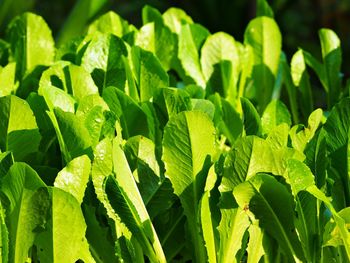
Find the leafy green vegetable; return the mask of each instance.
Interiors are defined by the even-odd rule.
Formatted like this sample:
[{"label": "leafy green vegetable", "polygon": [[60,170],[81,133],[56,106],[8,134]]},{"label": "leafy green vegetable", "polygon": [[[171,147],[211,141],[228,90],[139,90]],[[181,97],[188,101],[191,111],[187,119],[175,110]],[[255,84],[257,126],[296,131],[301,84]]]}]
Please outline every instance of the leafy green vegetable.
[{"label": "leafy green vegetable", "polygon": [[203,245],[203,239],[197,225],[196,227],[199,201],[204,189],[205,179],[207,175],[211,159],[215,153],[215,130],[213,125],[205,114],[198,112],[182,112],[170,119],[165,129],[163,142],[164,152],[162,158],[165,164],[166,173],[173,185],[175,194],[179,197],[186,215],[191,233],[191,237],[195,251],[194,251],[196,260],[201,261],[205,260],[206,256]]},{"label": "leafy green vegetable", "polygon": [[[148,5],[142,9],[142,25],[138,28],[111,11],[93,20],[107,1],[79,0],[54,43],[48,27],[41,17],[28,12],[16,17],[8,26],[5,40],[0,41],[0,262],[201,262],[350,262],[349,218],[350,194],[349,167],[350,101],[348,97],[350,83],[341,72],[341,43],[335,32],[325,28],[319,31],[322,62],[306,50],[298,49],[289,62],[282,50],[282,37],[271,8],[266,0],[256,0],[256,17],[247,25],[243,43],[224,32],[215,33],[196,23],[181,9],[171,8],[163,13]],[[317,100],[319,89],[322,85],[325,99],[323,104]],[[0,12],[1,21],[5,7]]]},{"label": "leafy green vegetable", "polygon": [[15,18],[8,27],[7,38],[10,44],[13,57],[16,63],[16,79],[21,80],[25,75],[33,70],[36,66],[43,65],[49,65],[53,62],[54,54],[54,43],[51,32],[46,23],[41,17],[31,13],[26,13]]},{"label": "leafy green vegetable", "polygon": [[271,99],[275,82],[277,78],[277,74],[281,52],[281,34],[275,21],[271,18],[263,16],[254,19],[250,22],[245,32],[244,39],[245,44],[252,47],[254,56],[254,62],[252,74],[254,81],[255,91],[259,100],[258,104],[260,112],[264,110],[268,103]]},{"label": "leafy green vegetable", "polygon": [[[13,95],[0,98],[0,116],[1,120],[0,129],[0,149],[3,151],[11,151],[13,154],[16,161],[21,161],[29,154],[38,151],[38,149],[41,137],[35,118],[27,102]],[[17,118],[21,115],[21,119]]]}]

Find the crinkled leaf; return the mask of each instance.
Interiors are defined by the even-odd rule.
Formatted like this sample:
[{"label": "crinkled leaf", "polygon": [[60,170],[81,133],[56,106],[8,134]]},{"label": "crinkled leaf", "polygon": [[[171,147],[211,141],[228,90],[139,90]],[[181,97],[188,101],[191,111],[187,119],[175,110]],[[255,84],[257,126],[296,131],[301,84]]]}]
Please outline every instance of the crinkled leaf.
[{"label": "crinkled leaf", "polygon": [[55,180],[54,186],[63,190],[73,195],[81,205],[84,195],[87,183],[88,183],[90,173],[91,163],[90,159],[85,155],[78,157],[74,159],[66,165],[66,167],[59,172]]},{"label": "crinkled leaf", "polygon": [[269,142],[255,136],[248,136],[239,139],[230,153],[225,162],[225,167],[224,174],[220,188],[220,191],[232,190],[237,185],[255,176],[255,174],[264,172],[267,173],[271,173],[275,175],[283,175],[289,159],[296,159],[302,162],[305,157],[300,153],[292,148],[284,147],[277,149],[271,148]]},{"label": "crinkled leaf", "polygon": [[310,141],[314,136],[317,130],[321,123],[323,115],[323,113],[322,109],[317,109],[311,113],[308,119],[308,127],[303,127],[300,125],[296,125],[291,128],[290,133],[291,140],[293,148],[297,149],[301,152],[303,152],[305,148]]}]

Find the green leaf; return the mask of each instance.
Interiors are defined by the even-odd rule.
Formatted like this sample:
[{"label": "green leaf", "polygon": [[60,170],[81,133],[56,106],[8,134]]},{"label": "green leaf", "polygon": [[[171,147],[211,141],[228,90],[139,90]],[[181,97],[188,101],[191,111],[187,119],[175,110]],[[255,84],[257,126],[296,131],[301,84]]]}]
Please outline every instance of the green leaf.
[{"label": "green leaf", "polygon": [[240,98],[243,112],[243,118],[244,128],[247,136],[248,135],[255,135],[260,136],[262,132],[262,127],[261,120],[259,114],[252,103],[247,99],[243,97]]},{"label": "green leaf", "polygon": [[[131,257],[130,253],[134,249],[134,245],[131,241],[131,234],[129,230],[121,223],[121,219],[116,214],[110,202],[109,201],[105,192],[104,183],[107,177],[113,174],[113,147],[111,139],[106,138],[97,145],[94,150],[94,159],[92,164],[91,175],[92,180],[97,199],[101,202],[106,210],[107,216],[115,222],[115,226],[111,233],[115,233],[117,239],[118,237],[118,244],[121,248],[120,254],[123,259]],[[123,246],[127,244],[131,245],[127,249]],[[130,260],[126,262],[132,262],[131,258]]]},{"label": "green leaf", "polygon": [[3,262],[8,262],[9,252],[9,235],[8,228],[5,221],[5,210],[4,210],[2,205],[0,201],[0,247],[1,245],[0,254],[0,261]]},{"label": "green leaf", "polygon": [[89,26],[87,34],[97,34],[97,32],[99,32],[105,34],[113,34],[118,37],[121,37],[128,32],[128,22],[120,17],[119,15],[112,11],[109,11],[101,16],[97,19]]},{"label": "green leaf", "polygon": [[215,106],[215,111],[214,120],[215,126],[221,131],[219,132],[223,133],[228,139],[232,146],[239,136],[240,137],[243,131],[243,123],[238,113],[229,102],[222,98],[217,94],[209,99],[213,102]]},{"label": "green leaf", "polygon": [[15,96],[12,95],[0,98],[0,149],[3,151],[11,151],[16,161],[24,160],[28,154],[37,152],[40,143],[41,137],[34,115],[27,102]]},{"label": "green leaf", "polygon": [[133,235],[135,235],[138,241],[144,249],[144,253],[149,257],[151,261],[158,262],[165,262],[165,256],[153,226],[150,219],[144,203],[140,194],[124,153],[119,144],[117,138],[113,142],[113,171],[116,177],[110,176],[105,180],[105,191],[108,199],[112,207],[121,220],[128,228]]},{"label": "green leaf", "polygon": [[339,231],[339,235],[343,242],[347,257],[347,260],[350,260],[350,235],[345,221],[337,212],[330,201],[323,192],[319,190],[316,186],[311,186],[307,188],[307,191],[311,194],[316,198],[324,203],[329,210],[337,226]]},{"label": "green leaf", "polygon": [[94,152],[94,157],[91,170],[91,177],[97,198],[104,206],[106,208],[107,214],[112,219],[116,220],[116,217],[112,208],[106,197],[104,192],[103,185],[105,178],[112,174],[113,166],[112,157],[113,159],[112,148],[112,142],[107,138],[105,138],[95,147]]},{"label": "green leaf", "polygon": [[350,98],[345,98],[334,106],[331,111],[324,126],[324,129],[326,132],[325,136],[327,144],[327,149],[329,153],[330,163],[331,167],[335,169],[341,179],[341,184],[344,189],[342,194],[341,194],[345,201],[345,204],[340,206],[340,208],[344,208],[350,204],[350,191],[349,170],[350,164],[348,159],[349,153],[349,143],[350,121]]},{"label": "green leaf", "polygon": [[7,173],[10,168],[14,163],[13,156],[11,152],[2,152],[4,153],[0,153],[0,178],[3,178]]},{"label": "green leaf", "polygon": [[221,219],[218,227],[220,242],[218,253],[218,262],[227,263],[232,262],[236,262],[236,255],[242,246],[242,240],[245,233],[250,224],[249,219],[245,212],[238,206],[232,194],[232,190],[228,190],[223,188],[219,188],[221,194],[219,206],[221,214]]},{"label": "green leaf", "polygon": [[149,101],[153,96],[156,89],[160,88],[169,87],[169,79],[167,74],[160,63],[160,61],[156,58],[154,54],[148,51],[142,49],[134,45],[131,50],[131,54],[133,69],[134,76],[137,84],[140,95],[140,101]]},{"label": "green leaf", "polygon": [[195,259],[201,262],[206,258],[205,252],[203,248],[203,238],[200,234],[197,224],[197,216],[199,203],[204,189],[205,179],[210,163],[210,159],[215,153],[215,129],[211,121],[204,113],[198,112],[182,112],[170,119],[164,131],[163,146],[163,155],[162,159],[165,163],[166,175],[172,183],[175,194],[179,197],[188,221],[192,241],[195,248]]},{"label": "green leaf", "polygon": [[109,111],[109,108],[106,102],[97,94],[86,95],[81,101],[80,99],[76,112],[77,115],[84,115],[88,114],[91,110],[93,108],[97,106],[101,108],[104,111]]},{"label": "green leaf", "polygon": [[133,170],[133,174],[138,186],[139,191],[146,206],[151,219],[158,215],[163,213],[173,205],[175,198],[171,184],[168,178],[165,178],[162,170],[159,164],[158,156],[156,146],[154,142],[142,136],[137,136],[129,139],[124,147],[124,150],[131,168]]},{"label": "green leaf", "polygon": [[256,15],[257,17],[262,16],[264,16],[274,18],[274,14],[272,9],[269,5],[267,0],[257,0]]},{"label": "green leaf", "polygon": [[[77,111],[77,116],[81,118],[84,124],[88,131],[91,138],[92,147],[96,146],[100,140],[101,135],[103,127],[105,124],[106,119],[104,115],[104,112],[103,107],[108,107],[106,103],[104,103],[103,106],[98,105],[91,107],[89,111],[83,114],[81,111]],[[102,98],[100,98],[103,102]]]},{"label": "green leaf", "polygon": [[291,187],[292,194],[296,197],[299,192],[302,191],[306,190],[306,188],[315,184],[313,175],[309,168],[303,163],[301,161],[293,159],[289,159],[287,162],[286,169],[283,175],[283,176],[286,180],[286,181]]},{"label": "green leaf", "polygon": [[289,100],[289,103],[292,116],[294,124],[299,122],[299,120],[298,103],[297,98],[297,87],[295,87],[291,74],[291,70],[288,64],[287,59],[284,53],[282,51],[281,60],[282,70],[283,82],[286,88]]},{"label": "green leaf", "polygon": [[163,18],[157,9],[151,7],[146,5],[142,10],[142,14],[144,26],[140,29],[136,36],[135,45],[139,46],[142,48],[155,54],[161,63],[164,69],[168,71],[171,67],[172,62],[176,55],[177,49],[176,41],[177,41],[176,35],[164,24]]},{"label": "green leaf", "polygon": [[188,77],[192,78],[195,83],[205,89],[205,80],[201,68],[199,57],[199,48],[204,40],[208,37],[209,33],[206,29],[196,24],[185,24],[181,26],[181,30],[179,35],[178,52],[178,57],[185,72]]},{"label": "green leaf", "polygon": [[255,136],[248,136],[242,138],[237,141],[234,148],[230,152],[226,160],[224,173],[220,187],[220,192],[233,190],[235,186],[253,177],[258,173],[271,173],[274,175],[283,175],[287,166],[288,160],[293,159],[303,161],[304,157],[302,154],[292,148],[284,147],[277,149],[272,148],[269,142]]},{"label": "green leaf", "polygon": [[177,34],[180,34],[181,30],[181,25],[185,23],[192,24],[193,22],[191,17],[186,14],[186,12],[181,9],[172,7],[165,12],[164,12],[163,16],[164,24],[171,29],[171,31]]},{"label": "green leaf", "polygon": [[297,94],[300,95],[299,102],[300,100],[300,108],[304,116],[305,117],[310,115],[313,109],[313,100],[312,96],[311,85],[308,73],[306,69],[306,65],[303,50],[298,50],[293,56],[291,62],[291,69],[290,69],[293,82],[297,89]]},{"label": "green leaf", "polygon": [[268,135],[266,139],[266,140],[270,145],[271,149],[280,149],[284,147],[288,146],[289,127],[288,124],[284,123],[281,124],[273,128]]},{"label": "green leaf", "polygon": [[171,118],[172,116],[177,114],[183,111],[190,110],[192,106],[191,101],[189,94],[185,91],[181,89],[173,88],[164,88],[166,89],[162,89],[162,94],[164,97],[165,104],[167,112],[168,117]]},{"label": "green leaf", "polygon": [[[206,83],[207,81],[212,86],[212,90],[217,92],[224,97],[228,97],[234,101],[235,101],[237,95],[236,86],[238,79],[239,69],[238,65],[240,64],[239,55],[234,38],[227,34],[222,32],[220,32],[209,36],[205,41],[201,50],[201,66]],[[220,82],[209,81],[216,73],[218,70],[221,74],[220,78],[221,78]],[[222,88],[218,87],[218,83],[222,83]],[[227,71],[223,67],[228,67]],[[228,62],[228,66],[224,64]]]},{"label": "green leaf", "polygon": [[332,30],[328,29],[321,29],[319,32],[319,36],[321,44],[322,56],[324,65],[324,69],[326,80],[326,84],[325,88],[328,94],[328,108],[331,108],[339,100],[341,85],[341,74],[340,69],[341,71],[342,55],[341,50],[340,41],[338,37]]},{"label": "green leaf", "polygon": [[286,255],[292,258],[296,261],[303,261],[304,257],[295,228],[293,219],[294,215],[293,204],[293,200],[292,196],[285,187],[271,176],[264,174],[258,174],[248,181],[241,184],[234,188],[233,193],[240,207],[253,213],[255,218],[259,220],[259,226],[276,239]]},{"label": "green leaf", "polygon": [[318,133],[317,133],[309,143],[305,149],[305,153],[306,157],[305,162],[310,168],[312,172],[316,177],[315,179],[317,187],[321,189],[325,185],[326,181],[326,169],[329,163],[329,159],[327,155],[327,146],[325,136],[325,132],[323,129]]},{"label": "green leaf", "polygon": [[91,146],[92,144],[90,135],[82,120],[77,116],[72,113],[63,111],[57,108],[52,112],[47,112],[51,120],[56,132],[57,137],[63,157],[64,161],[68,164],[74,158],[82,155],[87,154],[91,157]]},{"label": "green leaf", "polygon": [[55,64],[45,71],[43,73],[40,79],[39,88],[39,92],[45,94],[45,90],[47,90],[52,86],[61,89],[70,94],[78,101],[86,96],[94,94],[98,94],[98,89],[89,73],[79,66],[65,62],[60,61]]},{"label": "green leaf", "polygon": [[[325,227],[325,229],[323,237],[323,246],[331,246],[336,247],[345,245],[342,239],[340,232],[341,231],[334,221],[335,220],[332,220],[328,221]],[[338,215],[343,219],[349,232],[349,228],[348,225],[350,222],[350,208],[346,208],[338,212]]]},{"label": "green leaf", "polygon": [[322,85],[326,90],[326,92],[328,91],[327,88],[326,75],[324,67],[322,63],[320,62],[313,56],[308,52],[304,50],[303,49],[303,53],[306,64],[312,68],[316,74],[320,81]]},{"label": "green leaf", "polygon": [[156,55],[160,62],[162,66],[165,70],[170,70],[172,61],[174,58],[174,54],[176,54],[176,47],[175,36],[170,30],[170,29],[164,26],[162,21],[158,22],[160,23],[152,22],[144,25],[137,34],[136,37],[135,44],[143,49],[151,52]]},{"label": "green leaf", "polygon": [[70,163],[68,163],[66,167],[59,172],[55,180],[54,186],[63,190],[73,195],[81,205],[84,195],[87,183],[88,183],[90,173],[91,163],[90,159],[85,155],[73,159]]},{"label": "green leaf", "polygon": [[257,99],[258,99],[259,111],[262,112],[265,108],[271,99],[280,61],[281,49],[281,34],[275,21],[271,18],[263,16],[264,17],[258,17],[254,19],[249,23],[244,35],[244,43],[252,47],[254,56],[254,63],[252,75]]},{"label": "green leaf", "polygon": [[15,79],[15,75],[16,63],[14,62],[8,64],[0,70],[0,83],[1,87],[0,92],[0,97],[1,97],[13,94],[15,93],[18,85],[17,84]]},{"label": "green leaf", "polygon": [[262,116],[261,120],[263,131],[265,134],[269,134],[274,128],[283,123],[287,123],[288,127],[291,125],[291,117],[289,112],[286,106],[281,101],[277,100],[272,100],[267,106]]},{"label": "green leaf", "polygon": [[115,262],[119,261],[116,255],[116,250],[115,245],[112,238],[109,227],[100,222],[96,217],[100,215],[98,213],[95,207],[88,205],[84,204],[83,207],[84,215],[87,227],[86,232],[86,237],[88,241],[92,255],[95,258],[96,262],[107,262],[111,260]]},{"label": "green leaf", "polygon": [[266,254],[265,248],[264,248],[263,244],[263,240],[265,236],[264,231],[257,225],[259,224],[251,224],[248,230],[249,234],[249,241],[247,249],[248,258],[247,259],[247,263],[252,263],[259,262],[259,261],[264,254]]},{"label": "green leaf", "polygon": [[8,28],[7,35],[7,39],[11,46],[11,51],[16,64],[16,79],[21,80],[25,75],[33,70],[37,65],[50,65],[53,61],[55,49],[53,40],[50,29],[42,17],[36,15],[31,13],[25,13],[13,19]]},{"label": "green leaf", "polygon": [[44,211],[47,217],[42,226],[44,231],[39,234],[38,235],[35,241],[38,251],[38,259],[42,262],[63,262],[65,261],[74,262],[80,259],[87,263],[91,263],[95,262],[91,255],[87,241],[85,237],[86,225],[79,203],[72,195],[56,187],[50,187],[48,188],[40,188],[37,193],[40,197],[45,200],[45,204],[49,205]]},{"label": "green leaf", "polygon": [[216,244],[217,240],[215,226],[212,214],[211,200],[211,196],[210,192],[215,186],[217,178],[213,165],[209,170],[204,193],[201,199],[200,204],[200,214],[201,224],[203,235],[208,257],[208,261],[211,262],[216,263],[217,261],[216,249],[217,245]]},{"label": "green leaf", "polygon": [[314,136],[321,123],[323,115],[323,113],[322,109],[317,109],[311,113],[308,119],[308,126],[306,127],[302,127],[302,125],[296,125],[292,127],[290,131],[290,135],[293,147],[301,152],[303,152],[308,143]]},{"label": "green leaf", "polygon": [[76,102],[74,98],[63,90],[59,88],[57,88],[53,86],[43,86],[39,88],[38,94],[44,97],[47,107],[53,112],[54,108],[58,108],[62,110],[62,111],[74,113],[75,111],[75,106]]},{"label": "green leaf", "polygon": [[114,86],[120,89],[124,90],[125,83],[126,79],[124,65],[123,60],[123,56],[127,56],[128,53],[124,43],[120,38],[114,35],[110,34],[95,34],[92,38],[87,47],[81,59],[81,64],[83,68],[89,72],[92,76],[97,86],[99,87],[100,91],[109,86]]},{"label": "green leaf", "polygon": [[123,138],[127,139],[130,137],[137,135],[142,135],[149,138],[152,138],[151,128],[148,123],[148,116],[139,105],[123,92],[115,87],[109,87],[103,90],[103,98],[110,108],[110,109],[119,119],[122,128]]},{"label": "green leaf", "polygon": [[43,198],[36,194],[36,190],[46,185],[44,184],[34,170],[24,163],[15,163],[10,169],[7,175],[3,178],[1,188],[2,193],[5,195],[8,202],[6,206],[6,222],[9,232],[9,262],[26,262],[28,255],[28,250],[33,244],[37,231],[45,222],[45,211],[47,207],[47,204]]}]

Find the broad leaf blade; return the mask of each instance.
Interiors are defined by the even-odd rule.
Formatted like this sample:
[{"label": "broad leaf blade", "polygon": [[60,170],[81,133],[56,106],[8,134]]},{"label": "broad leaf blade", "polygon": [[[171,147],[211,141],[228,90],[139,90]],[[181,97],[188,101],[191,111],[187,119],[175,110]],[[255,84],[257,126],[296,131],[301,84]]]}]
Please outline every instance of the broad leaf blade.
[{"label": "broad leaf blade", "polygon": [[297,261],[302,261],[304,257],[295,229],[293,220],[294,214],[292,197],[285,187],[272,177],[265,174],[258,174],[250,180],[239,185],[233,191],[235,197],[240,207],[247,210],[251,211],[259,222],[260,227],[276,239],[286,255],[287,255],[293,258]]},{"label": "broad leaf blade", "polygon": [[254,63],[252,75],[254,82],[255,89],[259,104],[259,111],[262,112],[265,108],[271,99],[280,61],[281,49],[281,34],[275,21],[271,18],[263,16],[254,19],[249,23],[244,35],[244,43],[252,47],[254,54]]},{"label": "broad leaf blade", "polygon": [[108,34],[96,34],[92,39],[88,45],[85,51],[81,61],[81,65],[91,74],[97,86],[99,87],[100,91],[109,86],[113,86],[118,88],[124,91],[125,82],[126,78],[123,60],[123,56],[127,56],[127,50],[123,41],[118,37],[114,35]]},{"label": "broad leaf blade", "polygon": [[2,192],[6,197],[8,201],[6,222],[9,230],[9,262],[24,262],[27,260],[29,248],[33,245],[34,240],[37,234],[36,229],[42,225],[46,221],[44,212],[48,205],[46,203],[41,197],[36,194],[36,190],[46,185],[44,184],[34,170],[24,163],[15,163],[10,169],[7,175],[3,178],[1,188]]},{"label": "broad leaf blade", "polygon": [[54,43],[51,32],[46,23],[41,17],[31,13],[24,13],[24,14],[15,18],[11,23],[8,29],[7,38],[11,45],[11,50],[16,62],[16,78],[21,81],[25,74],[31,72],[37,65],[49,65],[53,62],[54,54]]},{"label": "broad leaf blade", "polygon": [[86,225],[79,203],[72,195],[56,187],[50,188],[42,188],[39,190],[40,196],[50,204],[46,212],[48,217],[45,222],[45,231],[38,235],[35,243],[38,248],[38,257],[41,262],[63,262],[65,261],[74,262],[81,258],[84,262],[91,263],[95,262],[90,253],[89,246],[85,237]]},{"label": "broad leaf blade", "polygon": [[215,128],[207,116],[204,113],[194,112],[182,112],[172,117],[165,128],[163,142],[163,159],[166,171],[165,175],[169,178],[173,185],[175,194],[179,197],[190,227],[192,241],[195,248],[196,260],[201,261],[205,260],[206,256],[203,250],[203,238],[200,234],[197,224],[198,205],[204,189],[206,174],[209,168],[208,163],[215,152]]},{"label": "broad leaf blade", "polygon": [[328,29],[320,29],[319,34],[321,45],[322,54],[324,65],[324,70],[326,78],[327,83],[328,99],[328,108],[330,108],[339,100],[341,85],[341,74],[340,74],[342,59],[342,55],[341,50],[340,41],[338,37],[332,30]]},{"label": "broad leaf blade", "polygon": [[38,151],[41,138],[36,120],[30,107],[27,102],[15,96],[12,95],[0,98],[0,148],[4,151],[12,151],[15,160],[19,161],[23,160],[27,155]]},{"label": "broad leaf blade", "polygon": [[81,204],[83,200],[84,194],[89,178],[90,173],[91,163],[90,159],[85,155],[73,159],[71,162],[70,161],[64,169],[59,172],[55,180],[54,186],[63,190],[73,195],[77,200]]}]

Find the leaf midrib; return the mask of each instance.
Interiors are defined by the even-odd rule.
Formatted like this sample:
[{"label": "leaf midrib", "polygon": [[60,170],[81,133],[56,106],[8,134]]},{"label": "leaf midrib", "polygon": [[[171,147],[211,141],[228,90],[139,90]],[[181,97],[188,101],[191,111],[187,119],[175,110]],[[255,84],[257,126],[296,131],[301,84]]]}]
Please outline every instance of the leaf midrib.
[{"label": "leaf midrib", "polygon": [[280,222],[277,216],[272,208],[269,204],[269,203],[265,198],[259,191],[256,187],[252,182],[249,182],[249,183],[253,188],[257,194],[261,197],[261,199],[265,204],[266,206],[277,223],[277,225],[281,232],[284,239],[287,244],[287,246],[289,249],[294,258],[296,254],[283,227]]}]

